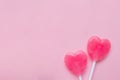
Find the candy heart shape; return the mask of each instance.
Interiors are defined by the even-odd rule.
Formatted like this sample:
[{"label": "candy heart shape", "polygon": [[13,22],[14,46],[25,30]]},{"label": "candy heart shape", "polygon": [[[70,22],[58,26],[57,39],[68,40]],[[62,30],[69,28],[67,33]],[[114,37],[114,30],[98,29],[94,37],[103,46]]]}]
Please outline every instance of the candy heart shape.
[{"label": "candy heart shape", "polygon": [[83,73],[86,67],[87,63],[87,57],[85,53],[86,52],[80,51],[75,52],[77,53],[69,53],[66,55],[65,56],[64,61],[66,66],[74,75],[79,76]]},{"label": "candy heart shape", "polygon": [[88,53],[91,59],[95,61],[99,61],[104,59],[106,57],[110,50],[111,46],[110,41],[107,39],[100,39],[99,37],[95,36],[91,37],[88,41],[88,43],[87,47]]}]

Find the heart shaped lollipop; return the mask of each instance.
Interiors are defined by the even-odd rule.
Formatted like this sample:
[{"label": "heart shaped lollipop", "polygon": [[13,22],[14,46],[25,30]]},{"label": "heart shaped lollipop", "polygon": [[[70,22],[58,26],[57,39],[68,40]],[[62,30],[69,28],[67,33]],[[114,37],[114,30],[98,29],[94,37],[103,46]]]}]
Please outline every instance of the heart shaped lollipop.
[{"label": "heart shaped lollipop", "polygon": [[89,77],[89,80],[93,79],[92,78],[92,77],[94,70],[96,62],[97,62],[104,59],[108,54],[110,50],[111,46],[110,41],[107,39],[100,39],[99,37],[95,36],[91,37],[88,41],[88,43],[87,47],[88,53],[90,57],[93,61],[92,67],[91,70]]},{"label": "heart shaped lollipop", "polygon": [[75,53],[69,53],[66,55],[65,56],[64,60],[65,64],[68,69],[69,70],[75,75],[78,77],[79,77],[80,80],[82,80],[81,74],[83,73],[86,68],[87,64],[87,58],[86,54],[82,51],[78,51]]},{"label": "heart shaped lollipop", "polygon": [[110,49],[111,45],[110,46],[110,41],[106,39],[100,39],[99,37],[95,36],[94,36],[90,38],[88,42],[88,47],[87,45],[88,53],[89,55],[92,60],[99,61],[105,58],[107,55]]}]

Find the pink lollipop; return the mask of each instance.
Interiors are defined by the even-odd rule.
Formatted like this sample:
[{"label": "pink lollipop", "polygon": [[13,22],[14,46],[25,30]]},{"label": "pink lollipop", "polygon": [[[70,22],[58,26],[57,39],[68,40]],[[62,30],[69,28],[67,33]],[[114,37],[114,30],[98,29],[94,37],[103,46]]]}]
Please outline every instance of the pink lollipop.
[{"label": "pink lollipop", "polygon": [[92,80],[92,76],[95,68],[96,62],[103,60],[108,54],[111,46],[110,43],[110,41],[106,39],[100,39],[99,37],[95,36],[91,37],[88,41],[88,45],[87,46],[88,53],[90,57],[93,61],[92,66],[89,77],[89,80]]},{"label": "pink lollipop", "polygon": [[82,51],[78,51],[74,54],[72,53],[68,53],[67,56],[66,54],[64,60],[65,64],[69,71],[70,69],[71,73],[72,73],[78,77],[80,79],[78,80],[82,80],[82,77],[81,76],[85,69],[87,64],[87,58],[86,54]]}]

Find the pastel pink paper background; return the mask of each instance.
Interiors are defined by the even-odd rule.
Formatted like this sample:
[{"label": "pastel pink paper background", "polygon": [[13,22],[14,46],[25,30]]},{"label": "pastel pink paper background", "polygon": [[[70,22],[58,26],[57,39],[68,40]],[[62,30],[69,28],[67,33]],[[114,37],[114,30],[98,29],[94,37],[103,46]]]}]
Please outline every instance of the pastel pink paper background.
[{"label": "pastel pink paper background", "polygon": [[[111,51],[107,58],[103,61],[98,64],[96,68],[95,74],[93,80],[120,80],[120,35],[120,0],[0,0],[0,80],[77,80],[77,78],[70,73],[66,68],[63,61],[64,56],[66,52],[71,51],[75,51],[81,49],[86,51],[86,44],[89,37],[93,35],[98,35],[110,39],[112,46]],[[88,80],[88,76],[89,70],[91,66],[91,60],[89,60],[88,68],[83,76],[83,80]]]}]

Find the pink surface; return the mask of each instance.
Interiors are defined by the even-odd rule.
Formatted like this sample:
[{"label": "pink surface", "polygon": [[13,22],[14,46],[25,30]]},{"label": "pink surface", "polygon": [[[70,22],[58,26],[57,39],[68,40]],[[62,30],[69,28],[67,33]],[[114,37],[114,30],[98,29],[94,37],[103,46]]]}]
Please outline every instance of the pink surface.
[{"label": "pink surface", "polygon": [[[64,64],[64,56],[66,52],[71,51],[75,51],[81,49],[86,51],[86,47],[88,38],[92,35],[97,35],[108,38],[111,42],[112,48],[111,46],[111,51],[107,58],[103,61],[98,64],[97,65],[95,73],[93,80],[120,80],[120,48],[119,50],[120,42],[120,36],[119,38],[120,32],[120,0],[0,0],[0,80],[77,80],[77,78],[70,73],[66,68]],[[90,58],[89,63],[86,71],[83,77],[84,80],[88,80],[88,75],[91,64]]]}]

